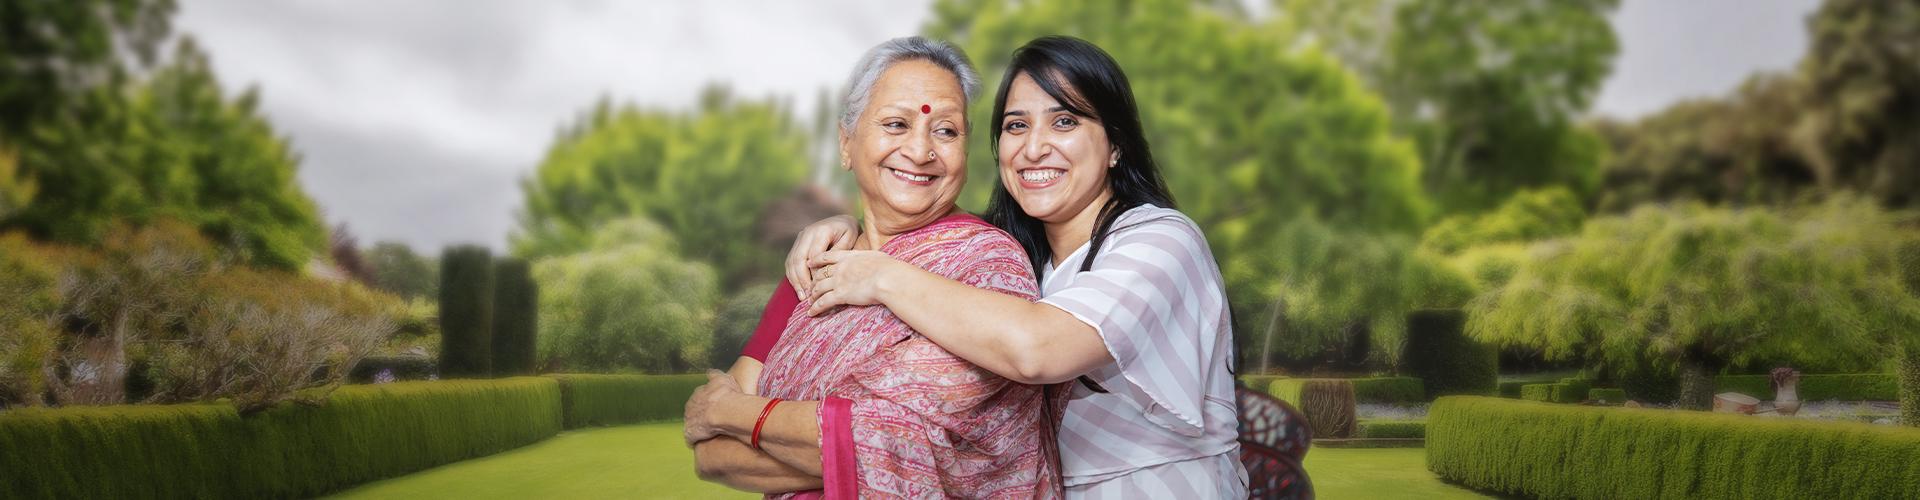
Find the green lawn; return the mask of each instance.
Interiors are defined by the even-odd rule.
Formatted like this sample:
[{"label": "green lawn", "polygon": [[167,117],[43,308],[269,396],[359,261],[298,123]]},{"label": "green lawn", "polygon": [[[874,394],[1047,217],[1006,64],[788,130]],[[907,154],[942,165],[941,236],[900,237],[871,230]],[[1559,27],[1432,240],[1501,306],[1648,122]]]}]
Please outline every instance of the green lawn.
[{"label": "green lawn", "polygon": [[[691,453],[680,442],[680,423],[673,422],[569,431],[530,446],[482,458],[455,463],[396,478],[375,482],[338,494],[333,498],[479,499],[494,498],[604,498],[715,499],[756,497],[697,480],[692,472]],[[1320,499],[1338,500],[1352,498],[1383,499],[1487,498],[1440,482],[1425,469],[1423,449],[1344,449],[1322,448],[1311,451],[1306,463]]]}]

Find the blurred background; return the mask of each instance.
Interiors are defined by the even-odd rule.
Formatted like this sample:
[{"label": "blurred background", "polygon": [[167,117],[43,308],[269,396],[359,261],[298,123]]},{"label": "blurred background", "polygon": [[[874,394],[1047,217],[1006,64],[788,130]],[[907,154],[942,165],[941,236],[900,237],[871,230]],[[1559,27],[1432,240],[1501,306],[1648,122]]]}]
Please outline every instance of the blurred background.
[{"label": "blurred background", "polygon": [[[1789,365],[1820,374],[1920,370],[1920,298],[1920,227],[1911,213],[1920,183],[1920,7],[1896,1],[1431,0],[676,2],[6,0],[0,12],[0,407],[230,399],[258,408],[339,383],[561,371],[682,373],[731,364],[758,317],[795,231],[818,218],[853,211],[851,181],[831,167],[837,94],[860,53],[889,37],[923,34],[962,46],[995,89],[1011,50],[1040,35],[1073,34],[1105,47],[1130,74],[1153,147],[1182,209],[1202,225],[1229,284],[1241,374],[1357,376],[1415,371],[1408,343],[1424,311],[1445,311],[1472,340],[1497,350],[1500,373],[1575,371],[1603,379],[1650,380],[1636,397],[1705,404],[1704,378]],[[978,212],[996,176],[984,137],[974,137],[963,207]]]}]

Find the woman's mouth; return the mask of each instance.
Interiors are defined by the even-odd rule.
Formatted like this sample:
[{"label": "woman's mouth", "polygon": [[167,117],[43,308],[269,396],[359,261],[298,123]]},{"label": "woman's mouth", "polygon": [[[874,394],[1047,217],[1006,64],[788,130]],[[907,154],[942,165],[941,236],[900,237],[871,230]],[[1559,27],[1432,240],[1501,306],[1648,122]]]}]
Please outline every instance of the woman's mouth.
[{"label": "woman's mouth", "polygon": [[1018,171],[1022,187],[1028,189],[1038,189],[1047,187],[1057,183],[1061,179],[1065,177],[1066,170],[1053,168],[1033,168]]},{"label": "woman's mouth", "polygon": [[886,169],[895,177],[901,180],[912,184],[921,185],[930,185],[937,176],[911,173],[891,168]]}]

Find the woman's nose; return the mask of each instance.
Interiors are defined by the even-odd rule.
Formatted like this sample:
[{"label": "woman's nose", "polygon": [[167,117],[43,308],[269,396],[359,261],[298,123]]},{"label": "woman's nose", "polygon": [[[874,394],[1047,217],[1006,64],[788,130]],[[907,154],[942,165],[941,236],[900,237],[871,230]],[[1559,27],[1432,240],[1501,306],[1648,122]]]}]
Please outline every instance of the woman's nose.
[{"label": "woman's nose", "polygon": [[908,142],[903,149],[911,161],[916,164],[923,165],[931,162],[935,159],[934,154],[935,146],[929,132],[912,134]]},{"label": "woman's nose", "polygon": [[1020,151],[1024,159],[1035,162],[1045,159],[1052,150],[1050,140],[1044,131],[1035,130],[1028,134],[1026,140],[1021,146]]}]

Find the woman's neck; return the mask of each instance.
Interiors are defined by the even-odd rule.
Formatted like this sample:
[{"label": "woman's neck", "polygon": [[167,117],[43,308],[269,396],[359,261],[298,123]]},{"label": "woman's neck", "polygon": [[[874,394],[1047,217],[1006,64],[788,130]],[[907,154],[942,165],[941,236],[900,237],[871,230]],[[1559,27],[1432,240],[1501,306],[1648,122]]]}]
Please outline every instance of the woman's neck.
[{"label": "woman's neck", "polygon": [[919,229],[960,211],[957,205],[949,205],[947,209],[931,211],[923,215],[877,215],[869,203],[864,203],[861,234],[855,241],[855,249],[864,250],[877,250],[896,236]]},{"label": "woman's neck", "polygon": [[1112,197],[1112,192],[1108,189],[1068,220],[1057,222],[1043,222],[1050,249],[1052,265],[1057,267],[1072,253],[1090,240],[1101,210]]}]

